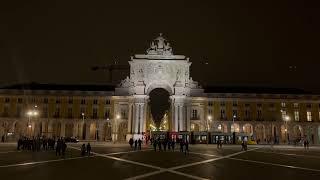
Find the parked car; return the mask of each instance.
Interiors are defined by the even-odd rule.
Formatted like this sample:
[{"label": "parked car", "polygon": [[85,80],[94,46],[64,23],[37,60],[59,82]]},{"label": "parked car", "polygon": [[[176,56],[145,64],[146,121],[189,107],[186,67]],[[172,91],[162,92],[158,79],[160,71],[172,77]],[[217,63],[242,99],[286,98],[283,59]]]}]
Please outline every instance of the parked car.
[{"label": "parked car", "polygon": [[65,140],[65,142],[77,143],[80,141],[76,138],[72,137],[66,137]]}]

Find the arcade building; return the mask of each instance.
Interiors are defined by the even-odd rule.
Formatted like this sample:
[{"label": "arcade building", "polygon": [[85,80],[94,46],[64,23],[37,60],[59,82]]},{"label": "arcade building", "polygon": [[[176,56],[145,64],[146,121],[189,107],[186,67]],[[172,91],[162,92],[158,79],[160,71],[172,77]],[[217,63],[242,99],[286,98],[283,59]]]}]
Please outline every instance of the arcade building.
[{"label": "arcade building", "polygon": [[[153,40],[144,54],[136,54],[129,59],[130,74],[116,86],[104,85],[67,85],[30,83],[26,84],[14,84],[0,87],[0,136],[2,141],[13,141],[21,136],[32,137],[38,136],[55,137],[75,137],[82,140],[124,142],[131,138],[137,139],[149,137],[172,138],[177,139],[186,138],[195,143],[215,143],[218,139],[228,143],[246,138],[259,143],[294,143],[307,138],[311,144],[320,144],[320,96],[295,89],[239,87],[209,87],[203,88],[190,77],[191,60],[183,55],[175,55],[169,42],[161,35]],[[156,95],[157,99],[162,99],[167,105],[162,116],[155,117],[152,113],[153,95],[158,91],[164,92],[162,96]],[[165,106],[159,106],[160,110]]]}]

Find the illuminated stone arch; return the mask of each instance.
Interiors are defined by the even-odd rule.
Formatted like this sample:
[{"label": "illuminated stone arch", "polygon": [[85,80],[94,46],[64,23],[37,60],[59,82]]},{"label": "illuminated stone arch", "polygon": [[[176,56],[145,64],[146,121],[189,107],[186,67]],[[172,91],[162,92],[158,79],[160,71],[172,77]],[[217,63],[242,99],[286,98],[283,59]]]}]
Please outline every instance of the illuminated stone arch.
[{"label": "illuminated stone arch", "polygon": [[265,130],[265,126],[262,124],[257,124],[255,127],[255,134],[254,132],[256,140],[263,141],[266,139]]},{"label": "illuminated stone arch", "polygon": [[293,125],[292,133],[292,137],[296,139],[301,139],[303,136],[303,129],[301,125],[295,125],[294,127]]},{"label": "illuminated stone arch", "polygon": [[112,126],[111,122],[106,122],[104,125],[104,140],[107,141],[112,141]]},{"label": "illuminated stone arch", "polygon": [[70,123],[66,123],[65,126],[65,137],[73,137],[74,128],[74,124],[69,122]]},{"label": "illuminated stone arch", "polygon": [[121,122],[118,127],[118,140],[121,141],[126,141],[126,137],[128,128],[127,126],[127,122]]},{"label": "illuminated stone arch", "polygon": [[97,126],[96,123],[92,122],[91,124],[90,122],[89,133],[89,138],[90,140],[94,140],[97,139],[97,132],[96,134],[97,130]]},{"label": "illuminated stone arch", "polygon": [[243,125],[243,132],[249,135],[252,135],[253,133],[253,126],[249,123],[247,123]]},{"label": "illuminated stone arch", "polygon": [[232,123],[231,126],[230,130],[231,128],[231,132],[235,132],[239,133],[240,131],[240,125],[237,123]]}]

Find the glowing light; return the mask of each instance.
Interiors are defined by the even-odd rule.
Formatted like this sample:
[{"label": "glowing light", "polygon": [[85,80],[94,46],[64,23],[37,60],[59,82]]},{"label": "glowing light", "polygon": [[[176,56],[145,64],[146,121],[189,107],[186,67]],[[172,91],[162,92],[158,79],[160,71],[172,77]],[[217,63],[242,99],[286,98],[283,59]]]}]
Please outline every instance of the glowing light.
[{"label": "glowing light", "polygon": [[290,120],[290,117],[289,116],[285,116],[285,120],[288,121]]},{"label": "glowing light", "polygon": [[208,117],[208,121],[209,119],[211,122],[212,116],[210,114]]},{"label": "glowing light", "polygon": [[120,119],[121,118],[119,114],[118,116],[117,114],[116,119]]},{"label": "glowing light", "polygon": [[29,116],[31,116],[33,114],[32,111],[28,111],[27,114]]},{"label": "glowing light", "polygon": [[28,127],[31,128],[32,127],[29,123]]},{"label": "glowing light", "polygon": [[222,129],[222,125],[220,123],[218,126],[219,131],[220,130]]}]

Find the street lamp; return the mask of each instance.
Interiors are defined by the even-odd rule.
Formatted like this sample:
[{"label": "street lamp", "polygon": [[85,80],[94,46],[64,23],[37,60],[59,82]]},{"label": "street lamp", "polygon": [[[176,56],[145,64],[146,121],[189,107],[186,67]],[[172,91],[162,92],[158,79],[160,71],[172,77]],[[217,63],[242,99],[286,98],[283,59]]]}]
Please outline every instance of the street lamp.
[{"label": "street lamp", "polygon": [[207,120],[207,146],[209,142],[209,132],[210,124],[212,120],[212,116],[210,115],[208,115]]},{"label": "street lamp", "polygon": [[[85,127],[84,126],[84,121],[85,113],[83,112],[81,113],[82,117],[82,130],[79,132],[82,132],[82,139],[84,140],[85,139],[84,132],[84,128],[87,128]],[[80,134],[79,133],[79,135],[80,135]]]},{"label": "street lamp", "polygon": [[31,118],[34,117],[35,117],[39,114],[38,111],[34,110],[29,110],[27,113],[28,118],[28,122],[29,134],[30,138],[31,136],[32,131]]},{"label": "street lamp", "polygon": [[285,124],[285,137],[287,138],[288,142],[289,143],[290,143],[289,140],[288,126],[287,124],[290,120],[290,118],[287,114],[284,118]]}]

